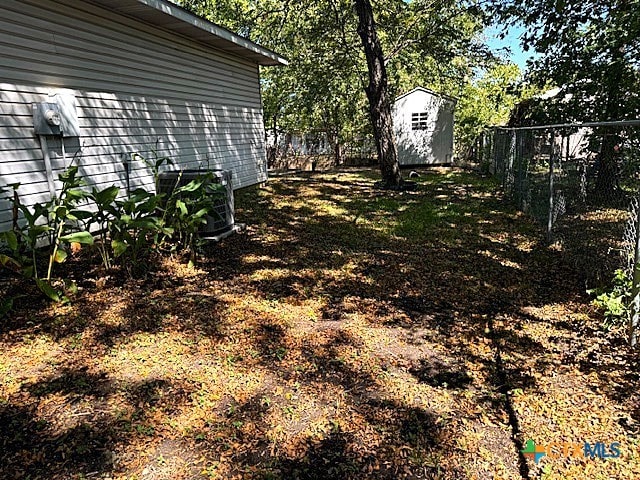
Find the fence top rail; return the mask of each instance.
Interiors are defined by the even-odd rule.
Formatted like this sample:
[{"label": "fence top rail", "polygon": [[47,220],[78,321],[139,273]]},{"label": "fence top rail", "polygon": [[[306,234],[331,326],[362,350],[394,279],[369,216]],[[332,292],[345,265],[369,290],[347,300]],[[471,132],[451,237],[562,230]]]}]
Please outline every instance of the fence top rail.
[{"label": "fence top rail", "polygon": [[614,127],[635,126],[640,126],[640,119],[636,119],[632,120],[607,121],[595,122],[568,123],[541,125],[518,127],[505,127],[497,126],[492,128],[496,130],[513,131],[536,130],[549,129],[572,128],[599,127],[616,126]]}]

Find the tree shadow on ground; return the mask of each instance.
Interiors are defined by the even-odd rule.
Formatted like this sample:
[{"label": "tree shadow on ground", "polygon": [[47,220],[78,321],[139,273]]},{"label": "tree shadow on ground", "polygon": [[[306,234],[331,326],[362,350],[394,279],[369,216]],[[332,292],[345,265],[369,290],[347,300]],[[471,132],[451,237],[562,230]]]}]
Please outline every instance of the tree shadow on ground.
[{"label": "tree shadow on ground", "polygon": [[110,421],[93,421],[91,425],[84,423],[76,425],[59,433],[49,431],[48,422],[40,418],[36,411],[36,406],[28,407],[5,404],[0,406],[0,442],[2,449],[0,456],[0,473],[5,479],[44,478],[60,478],[74,474],[111,471],[112,461],[110,450],[114,442],[109,434]]},{"label": "tree shadow on ground", "polygon": [[[414,473],[407,475],[405,468],[401,463],[373,451],[368,455],[354,455],[353,450],[354,439],[352,434],[346,433],[337,429],[318,443],[310,446],[302,459],[278,459],[272,471],[258,478],[271,478],[305,480],[323,480],[327,479],[338,480],[361,477],[363,473],[370,478],[385,479],[391,480],[398,478],[401,473],[406,479],[423,479],[435,475],[437,469],[427,467],[415,468]],[[413,411],[401,420],[403,426],[400,430],[400,435],[413,441],[430,443],[431,438],[425,431],[429,418],[424,412]],[[456,479],[455,472],[448,472],[448,478]],[[278,472],[274,477],[273,471]]]},{"label": "tree shadow on ground", "polygon": [[[325,479],[368,478],[397,479],[401,473],[402,478],[415,479],[433,478],[439,470],[436,465],[430,464],[427,460],[434,451],[443,448],[443,433],[435,415],[423,408],[409,407],[393,401],[369,398],[356,405],[368,422],[384,434],[385,441],[379,444],[364,445],[355,433],[344,430],[336,420],[329,433],[319,438],[301,438],[296,448],[296,454],[276,453],[270,448],[270,442],[244,433],[241,427],[228,434],[234,441],[251,444],[251,448],[236,457],[236,472],[251,473],[249,478],[262,479]],[[262,399],[256,396],[237,406],[226,424],[209,425],[209,430],[221,433],[231,425],[252,424],[251,432],[266,431],[269,427],[266,419],[270,410],[278,405],[266,405]],[[217,438],[206,440],[198,447],[204,452],[221,440]],[[458,470],[452,469],[447,472],[447,478],[464,478]],[[412,456],[411,467],[407,466],[407,458]],[[412,469],[412,474],[407,475],[407,469]]]},{"label": "tree shadow on ground", "polygon": [[[351,258],[358,258],[353,277],[331,282],[321,277],[280,276],[277,286],[267,281],[254,284],[259,292],[269,298],[285,299],[300,293],[293,288],[298,284],[328,299],[322,311],[321,321],[341,322],[349,315],[349,304],[369,305],[371,324],[385,326],[392,330],[413,330],[420,328],[432,331],[431,338],[451,345],[450,355],[459,362],[470,360],[492,372],[483,388],[505,392],[511,389],[533,389],[537,384],[527,365],[501,364],[498,369],[495,356],[478,357],[462,342],[450,342],[454,338],[467,339],[467,343],[488,340],[499,352],[527,357],[533,354],[544,355],[546,347],[528,335],[493,326],[495,317],[518,315],[523,307],[541,306],[583,297],[582,286],[578,277],[564,261],[561,253],[546,248],[534,223],[530,222],[526,249],[517,245],[524,218],[504,209],[504,205],[494,198],[486,196],[487,189],[457,185],[453,177],[447,186],[441,183],[423,184],[419,191],[404,195],[364,193],[365,199],[348,198],[349,184],[316,185],[320,198],[331,201],[349,213],[340,220],[321,214],[303,221],[298,216],[292,230],[309,254],[296,255],[296,244],[272,245],[262,252],[259,245],[251,244],[279,265],[284,264],[293,271],[307,266],[310,254],[319,268],[332,266],[328,260],[338,248],[348,249]],[[430,363],[429,359],[422,359],[410,369],[418,381],[436,387],[463,389],[471,387],[472,379],[464,367]],[[397,221],[391,236],[369,227],[368,220],[377,215],[392,215]],[[502,400],[496,409],[513,411],[513,406]],[[344,195],[347,190],[347,198],[338,202],[334,195]],[[430,198],[428,209],[423,206],[426,198]],[[420,230],[413,228],[417,216]],[[334,367],[334,359],[327,364]]]},{"label": "tree shadow on ground", "polygon": [[419,382],[425,383],[434,387],[441,387],[459,389],[466,387],[471,383],[472,379],[466,370],[461,366],[451,366],[437,360],[431,361],[424,359],[420,359],[419,364],[410,368],[409,372],[417,378]]},{"label": "tree shadow on ground", "polygon": [[[85,367],[76,370],[66,369],[60,374],[24,386],[22,391],[31,393],[37,400],[19,406],[11,400],[0,405],[0,477],[9,479],[37,478],[83,478],[87,475],[110,473],[117,469],[117,453],[124,446],[148,435],[154,429],[148,417],[150,407],[159,403],[162,397],[162,410],[167,414],[187,400],[189,396],[176,393],[185,390],[179,383],[163,379],[146,380],[125,385],[126,400],[121,406],[120,413],[114,413],[109,406],[109,398],[122,389],[123,385],[115,384],[104,375],[88,372]],[[46,413],[39,407],[39,403],[54,395],[64,395],[67,399],[65,411],[57,413]]]},{"label": "tree shadow on ground", "polygon": [[[318,192],[312,200],[330,201],[338,213],[334,215],[303,204],[277,209],[276,202],[260,197],[242,209],[243,219],[253,224],[248,233],[212,248],[200,267],[207,273],[190,280],[155,279],[138,291],[133,283],[118,305],[119,323],[110,321],[111,298],[99,298],[70,315],[46,317],[36,330],[62,339],[87,332],[90,321],[95,328],[86,346],[104,354],[137,334],[161,335],[182,333],[192,339],[222,340],[227,304],[223,294],[239,294],[265,300],[266,308],[315,300],[321,307],[311,326],[318,335],[297,345],[294,341],[298,319],[284,321],[272,313],[236,313],[240,324],[229,344],[249,338],[242,351],[230,350],[229,362],[242,361],[269,372],[246,400],[226,396],[200,404],[196,385],[161,378],[117,386],[99,372],[71,363],[63,366],[59,374],[26,384],[20,394],[29,397],[24,403],[17,395],[0,407],[0,424],[12,427],[0,433],[0,444],[8,447],[0,456],[1,474],[23,463],[14,478],[39,475],[50,467],[53,477],[116,471],[110,451],[148,437],[159,424],[146,415],[153,410],[169,417],[182,408],[204,409],[207,420],[183,435],[179,448],[190,449],[190,456],[215,460],[233,454],[234,473],[241,478],[288,479],[357,478],[468,478],[462,467],[440,467],[437,459],[461,453],[452,441],[461,432],[452,420],[443,420],[435,407],[398,400],[382,390],[378,375],[402,377],[463,400],[465,392],[476,396],[488,414],[513,410],[508,394],[511,389],[535,390],[537,383],[528,366],[502,360],[499,355],[544,356],[547,347],[513,325],[500,328],[496,319],[541,321],[537,318],[523,319],[522,308],[560,302],[582,295],[580,281],[563,262],[560,252],[549,251],[536,236],[529,236],[526,249],[517,244],[521,219],[485,194],[487,188],[456,184],[466,177],[458,176],[441,183],[427,179],[416,193],[368,192],[366,182],[326,184],[317,178],[272,184],[279,195],[293,201],[301,182]],[[380,441],[369,446],[335,414],[327,434],[313,437],[304,433],[311,419],[292,420],[291,430],[298,440],[289,451],[279,451],[272,435],[271,413],[293,406],[267,395],[275,382],[289,393],[297,388],[319,393],[341,391],[345,405]],[[111,412],[57,430],[38,412],[37,403],[57,394],[79,404],[89,398],[98,409],[101,397],[122,396],[128,413],[122,418]],[[357,356],[365,341],[342,327],[355,317],[366,319],[363,324],[382,330],[389,339],[388,352],[377,352],[370,369],[352,367],[344,352]],[[396,216],[398,222],[384,232],[373,225],[377,215]],[[441,345],[440,356],[415,353],[422,344]],[[95,454],[73,453],[76,442],[95,447]],[[412,216],[420,216],[420,229],[410,227]],[[515,455],[521,446],[511,443],[505,449]],[[401,351],[393,339],[402,339],[409,346]],[[363,208],[356,195],[375,202]],[[13,434],[15,429],[26,432],[30,439]],[[481,374],[470,370],[469,363],[479,367]],[[520,433],[515,423],[511,433]]]}]

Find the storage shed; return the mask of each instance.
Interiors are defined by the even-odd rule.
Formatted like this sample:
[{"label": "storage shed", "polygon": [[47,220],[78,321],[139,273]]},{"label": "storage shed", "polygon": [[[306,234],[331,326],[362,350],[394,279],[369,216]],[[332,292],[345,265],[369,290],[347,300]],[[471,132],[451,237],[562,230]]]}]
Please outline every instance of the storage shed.
[{"label": "storage shed", "polygon": [[396,99],[393,106],[393,119],[398,149],[399,162],[401,166],[420,165],[439,165],[452,163],[453,157],[453,139],[454,111],[456,102],[454,98],[439,94],[425,88],[418,87]]},{"label": "storage shed", "polygon": [[[125,164],[129,162],[131,187],[153,188],[152,170],[134,154],[153,160],[155,156],[168,156],[177,163],[175,168],[232,170],[234,189],[266,181],[267,171],[260,89],[259,65],[286,65],[282,57],[164,0],[1,0],[0,10],[0,188],[19,181],[24,204],[47,200],[57,186],[57,176],[72,160],[79,165],[81,174],[92,183],[102,187],[114,184],[125,187]],[[10,204],[3,198],[0,202],[0,230],[6,228],[11,219]]]}]

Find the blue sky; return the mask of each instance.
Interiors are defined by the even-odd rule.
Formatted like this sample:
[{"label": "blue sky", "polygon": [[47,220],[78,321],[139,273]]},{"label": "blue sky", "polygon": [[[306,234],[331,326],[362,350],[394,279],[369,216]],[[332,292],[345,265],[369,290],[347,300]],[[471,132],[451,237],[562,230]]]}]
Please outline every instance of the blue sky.
[{"label": "blue sky", "polygon": [[[523,27],[511,26],[508,30],[504,39],[497,38],[501,31],[501,27],[492,27],[485,30],[488,45],[494,52],[520,66],[521,70],[525,69],[527,59],[534,57],[533,51],[524,52],[520,44],[520,37],[524,31]],[[500,50],[506,48],[511,52]]]}]

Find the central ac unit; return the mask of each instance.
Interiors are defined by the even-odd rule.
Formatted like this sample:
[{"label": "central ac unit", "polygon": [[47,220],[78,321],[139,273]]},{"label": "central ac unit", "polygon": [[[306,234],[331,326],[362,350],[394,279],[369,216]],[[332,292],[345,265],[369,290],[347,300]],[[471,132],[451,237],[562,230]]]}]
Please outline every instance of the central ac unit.
[{"label": "central ac unit", "polygon": [[206,217],[206,224],[203,224],[199,232],[202,237],[218,240],[218,236],[227,232],[231,233],[236,231],[234,217],[234,198],[232,184],[232,172],[228,170],[183,170],[181,171],[171,171],[161,172],[158,177],[158,193],[163,193],[169,195],[177,188],[184,186],[194,180],[202,177],[208,175],[212,182],[217,183],[223,186],[223,195],[216,195],[214,201],[214,207],[212,213]]}]

